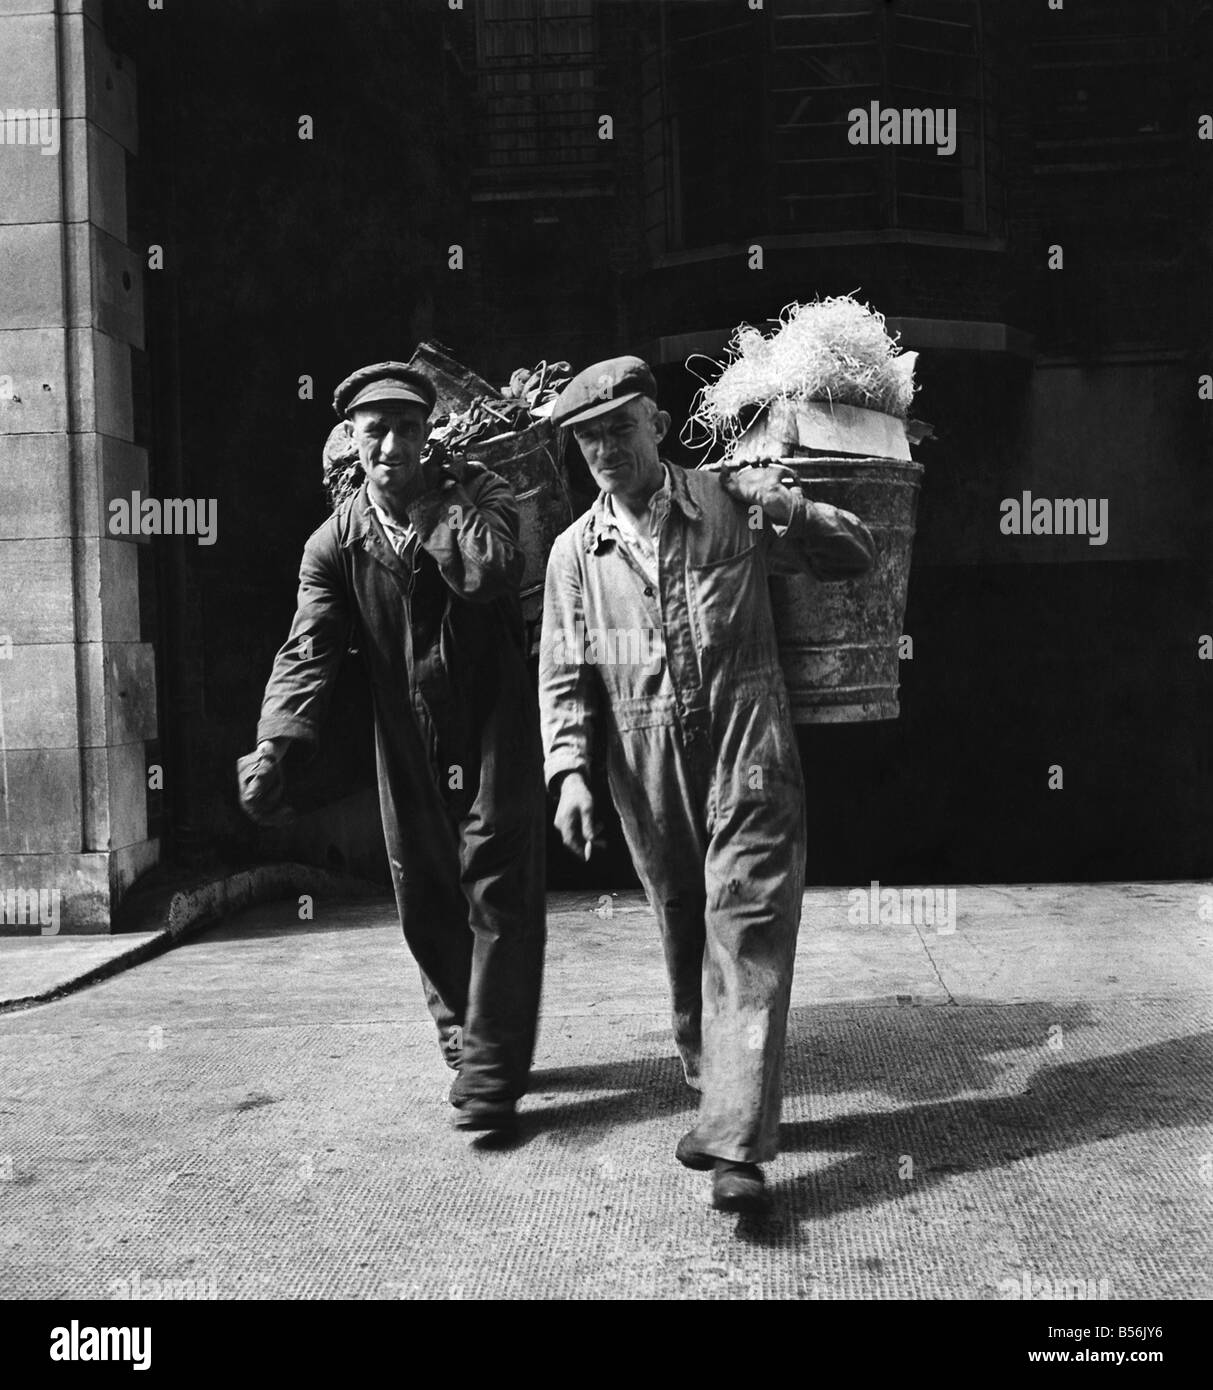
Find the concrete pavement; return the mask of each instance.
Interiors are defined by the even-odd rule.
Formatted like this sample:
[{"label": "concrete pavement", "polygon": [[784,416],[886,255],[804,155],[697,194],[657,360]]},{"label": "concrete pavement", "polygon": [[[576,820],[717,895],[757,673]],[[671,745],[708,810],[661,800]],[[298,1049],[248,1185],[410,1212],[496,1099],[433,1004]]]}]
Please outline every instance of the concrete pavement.
[{"label": "concrete pavement", "polygon": [[296,899],[303,892],[361,900],[380,891],[366,881],[286,861],[218,875],[179,876],[164,869],[152,873],[124,900],[113,934],[58,935],[58,924],[25,923],[19,934],[0,935],[0,1014],[59,998],[146,961],[208,923],[225,918],[250,905],[285,898]]},{"label": "concrete pavement", "polygon": [[953,931],[906,919],[867,925],[845,889],[806,893],[792,1010],[781,1157],[767,1170],[777,1206],[765,1219],[726,1217],[707,1206],[709,1178],[679,1168],[671,1151],[694,1111],[672,1052],[657,927],[639,895],[553,896],[545,1005],[534,1085],[516,1146],[488,1149],[447,1128],[446,1072],[389,900],[316,902],[314,921],[299,921],[293,901],[253,907],[112,978],[54,1002],[0,1017],[0,1297],[76,1298],[175,1295],[204,1297],[947,1298],[1208,1298],[1213,1179],[1213,1058],[1208,884],[959,886]]}]

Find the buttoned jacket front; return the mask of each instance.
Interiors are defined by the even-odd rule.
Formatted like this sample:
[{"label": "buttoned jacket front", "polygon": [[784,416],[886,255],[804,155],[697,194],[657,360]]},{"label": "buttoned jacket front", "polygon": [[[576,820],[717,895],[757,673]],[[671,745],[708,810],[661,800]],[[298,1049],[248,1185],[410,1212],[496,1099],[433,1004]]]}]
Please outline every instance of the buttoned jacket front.
[{"label": "buttoned jacket front", "polygon": [[717,472],[687,470],[665,463],[669,487],[652,499],[650,528],[658,554],[658,590],[626,551],[603,527],[603,496],[555,541],[548,565],[540,659],[540,695],[548,784],[567,771],[587,768],[595,726],[608,726],[617,736],[650,727],[677,727],[685,739],[714,738],[721,712],[750,697],[784,689],[766,582],[771,573],[809,573],[824,581],[862,575],[872,564],[875,549],[868,529],[850,514],[795,494],[796,508],[787,527],[775,527],[758,508],[744,505],[724,491]]},{"label": "buttoned jacket front", "polygon": [[777,1150],[782,1054],[806,854],[804,786],[767,589],[768,575],[784,568],[831,580],[858,576],[873,564],[874,544],[866,527],[851,514],[796,495],[788,525],[775,527],[760,507],[743,504],[723,489],[719,473],[666,466],[668,487],[650,499],[650,528],[657,554],[657,583],[650,582],[619,538],[604,533],[602,500],[557,539],[549,560],[540,661],[540,702],[549,785],[572,770],[588,771],[594,741],[605,747],[608,782],[631,855],[661,929],[671,987],[674,1037],[688,1082],[704,1092],[694,1136],[704,1153],[741,1162],[766,1162]]}]

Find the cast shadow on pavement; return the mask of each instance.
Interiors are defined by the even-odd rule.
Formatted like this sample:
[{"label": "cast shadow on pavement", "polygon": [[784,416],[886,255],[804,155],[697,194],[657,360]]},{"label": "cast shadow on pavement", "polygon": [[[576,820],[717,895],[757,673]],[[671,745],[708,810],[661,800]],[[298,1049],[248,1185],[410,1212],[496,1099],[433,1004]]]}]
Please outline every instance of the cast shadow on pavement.
[{"label": "cast shadow on pavement", "polygon": [[[781,1129],[782,1165],[802,1170],[772,1184],[773,1210],[764,1218],[740,1217],[735,1234],[752,1243],[779,1246],[801,1240],[800,1224],[894,1201],[913,1200],[955,1174],[1005,1167],[1021,1159],[1063,1152],[1125,1135],[1213,1121],[1213,1034],[1192,1034],[1092,1058],[1066,1061],[1067,1038],[1095,1022],[1089,1004],[1046,1001],[1001,1005],[974,999],[974,1007],[935,1006],[899,1009],[828,1005],[795,1009],[789,1020],[787,1095],[810,1097],[810,1107],[829,1111],[833,1097],[879,1092],[894,1102],[892,1109],[867,1109],[784,1123]],[[563,1142],[577,1149],[600,1145],[614,1127],[670,1118],[670,1150],[683,1126],[676,1114],[692,1122],[696,1100],[671,1053],[535,1071],[526,1127],[559,1132]],[[798,1156],[821,1156],[809,1171]],[[997,1089],[1005,1094],[972,1095]]]},{"label": "cast shadow on pavement", "polygon": [[[908,1103],[989,1088],[1003,1072],[997,1053],[1041,1046],[1054,1027],[1070,1034],[1091,1022],[1086,1004],[1029,1003],[982,1015],[981,1025],[968,1013],[979,1046],[961,1046],[950,1036],[967,1011],[946,1006],[889,1010],[865,1005],[827,1004],[792,1009],[789,1019],[785,1096],[804,1093],[819,1097],[877,1090]],[[698,1094],[685,1084],[669,1028],[639,1034],[638,1041],[663,1044],[667,1055],[608,1060],[533,1071],[526,1118],[527,1126],[560,1131],[567,1142],[589,1146],[601,1142],[603,1129],[685,1112],[692,1121]],[[594,1093],[565,1101],[556,1100],[559,1092]]]},{"label": "cast shadow on pavement", "polygon": [[934,1100],[902,1107],[785,1124],[780,1133],[784,1155],[830,1154],[835,1160],[774,1184],[772,1214],[760,1220],[742,1220],[736,1234],[757,1244],[783,1245],[798,1238],[798,1224],[889,1202],[912,1200],[954,1175],[1007,1167],[1020,1159],[1059,1153],[1130,1134],[1211,1122],[1213,1113],[1213,1034],[1192,1034],[1125,1051],[1073,1061],[1043,1060],[1014,1094]]},{"label": "cast shadow on pavement", "polygon": [[[690,1125],[699,1095],[685,1084],[681,1063],[673,1054],[672,1039],[668,1058],[639,1058],[558,1068],[536,1069],[532,1074],[528,1108],[523,1113],[526,1130],[560,1131],[562,1142],[575,1149],[592,1148],[602,1143],[614,1126],[639,1123],[684,1112]],[[576,1099],[557,1100],[561,1092],[580,1092]],[[677,1133],[670,1140],[671,1155]]]}]

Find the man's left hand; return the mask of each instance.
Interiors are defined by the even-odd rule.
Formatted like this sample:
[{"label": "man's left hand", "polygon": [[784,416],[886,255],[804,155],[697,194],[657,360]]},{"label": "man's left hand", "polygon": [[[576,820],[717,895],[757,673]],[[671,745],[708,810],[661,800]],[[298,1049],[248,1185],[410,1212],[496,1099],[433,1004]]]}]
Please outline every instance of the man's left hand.
[{"label": "man's left hand", "polygon": [[462,466],[455,458],[440,447],[435,447],[419,464],[405,486],[399,489],[392,497],[398,507],[409,508],[424,499],[430,499],[441,493],[449,482],[461,482],[464,475]]},{"label": "man's left hand", "polygon": [[464,471],[458,459],[441,444],[436,443],[431,445],[427,456],[422,463],[421,471],[423,483],[420,496],[443,489],[448,482],[459,482],[463,480]]},{"label": "man's left hand", "polygon": [[795,506],[795,477],[778,463],[771,466],[751,465],[732,467],[725,465],[720,470],[721,485],[730,496],[747,506],[757,505],[770,520],[779,525],[786,525],[791,521]]}]

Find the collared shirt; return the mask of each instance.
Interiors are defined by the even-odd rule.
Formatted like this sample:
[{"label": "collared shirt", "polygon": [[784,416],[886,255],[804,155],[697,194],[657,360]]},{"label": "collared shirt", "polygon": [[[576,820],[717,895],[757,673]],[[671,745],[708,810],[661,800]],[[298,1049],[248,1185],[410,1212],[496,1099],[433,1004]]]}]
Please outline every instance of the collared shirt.
[{"label": "collared shirt", "polygon": [[406,559],[419,542],[419,536],[411,522],[402,524],[387,513],[377,504],[368,489],[367,498],[384,531],[389,542],[400,557]]},{"label": "collared shirt", "polygon": [[[656,590],[658,583],[658,566],[656,545],[651,535],[640,532],[622,507],[616,507],[610,494],[603,494],[602,519],[602,533],[613,537],[617,543],[625,547],[638,565],[651,586]],[[654,503],[658,497],[668,500],[670,496],[670,473],[663,463],[663,484],[650,499],[647,510],[651,521],[654,514]]]}]

